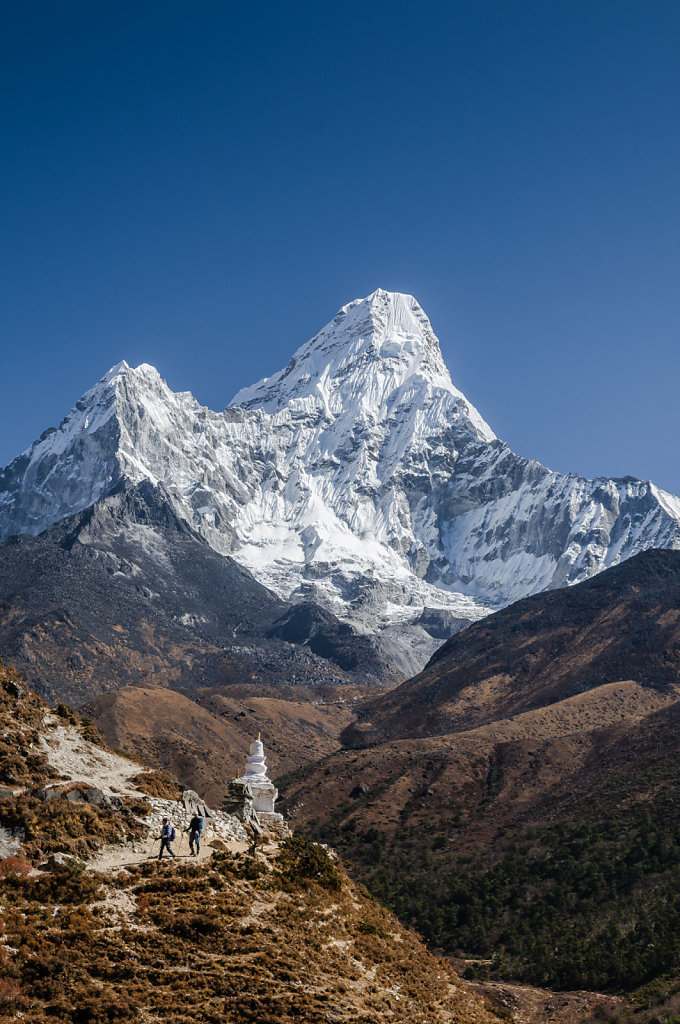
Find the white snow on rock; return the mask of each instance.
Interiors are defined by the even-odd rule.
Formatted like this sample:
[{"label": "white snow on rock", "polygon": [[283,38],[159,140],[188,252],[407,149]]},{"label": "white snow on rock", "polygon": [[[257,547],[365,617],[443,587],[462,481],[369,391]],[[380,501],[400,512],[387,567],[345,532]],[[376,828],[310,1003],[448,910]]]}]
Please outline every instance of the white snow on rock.
[{"label": "white snow on rock", "polygon": [[383,635],[386,645],[399,650],[403,673],[416,671],[439,643],[419,622],[445,621],[452,629],[535,591],[579,581],[646,548],[680,548],[680,499],[635,478],[590,480],[556,473],[512,453],[453,384],[427,316],[413,297],[380,290],[346,305],[320,333],[296,351],[286,368],[239,392],[222,413],[203,408],[190,393],[172,393],[153,366],[118,364],[85,395],[55,431],[47,433],[0,474],[0,520],[3,538],[13,533],[37,533],[64,516],[89,506],[123,480],[161,482],[180,513],[217,551],[230,554],[284,599],[313,599],[363,630]]}]

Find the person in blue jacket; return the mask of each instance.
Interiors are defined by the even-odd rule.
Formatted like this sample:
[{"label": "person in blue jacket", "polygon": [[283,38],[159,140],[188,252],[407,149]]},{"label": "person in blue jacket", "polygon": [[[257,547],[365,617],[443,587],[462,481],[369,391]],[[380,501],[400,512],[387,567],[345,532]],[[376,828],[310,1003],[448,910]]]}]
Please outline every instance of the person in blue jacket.
[{"label": "person in blue jacket", "polygon": [[169,822],[167,817],[163,819],[160,838],[161,845],[158,857],[159,861],[162,858],[164,850],[166,849],[173,859],[175,855],[171,847],[171,843],[174,842],[176,834],[175,828]]}]

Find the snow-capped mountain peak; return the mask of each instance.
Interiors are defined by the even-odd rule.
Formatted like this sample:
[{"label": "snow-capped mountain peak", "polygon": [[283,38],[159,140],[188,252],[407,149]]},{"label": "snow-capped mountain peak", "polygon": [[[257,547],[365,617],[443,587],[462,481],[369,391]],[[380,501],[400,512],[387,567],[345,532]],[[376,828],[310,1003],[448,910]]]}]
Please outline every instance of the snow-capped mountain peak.
[{"label": "snow-capped mountain peak", "polygon": [[248,409],[259,408],[269,413],[279,412],[287,407],[314,407],[330,418],[382,420],[415,403],[422,405],[447,396],[457,408],[455,416],[482,440],[493,440],[494,434],[479,414],[453,385],[442,356],[438,340],[425,313],[413,296],[378,289],[370,295],[343,306],[332,320],[313,338],[297,350],[285,368],[252,386],[239,391],[230,404]]},{"label": "snow-capped mountain peak", "polygon": [[429,320],[413,296],[379,290],[342,307],[330,323],[297,350],[285,369],[238,393],[224,412],[206,410],[187,392],[173,393],[153,366],[118,363],[87,392],[56,429],[51,428],[0,474],[0,540],[14,533],[38,533],[60,519],[92,505],[122,483],[159,483],[179,514],[218,552],[231,554],[267,586],[288,600],[314,600],[367,632],[380,634],[402,672],[414,672],[455,626],[536,591],[575,582],[649,547],[680,548],[680,500],[634,478],[589,481],[575,475],[563,476],[514,454],[500,441],[451,380]]},{"label": "snow-capped mountain peak", "polygon": [[123,359],[109,369],[109,370],[101,379],[100,383],[109,384],[116,381],[128,371],[131,369],[128,363]]}]

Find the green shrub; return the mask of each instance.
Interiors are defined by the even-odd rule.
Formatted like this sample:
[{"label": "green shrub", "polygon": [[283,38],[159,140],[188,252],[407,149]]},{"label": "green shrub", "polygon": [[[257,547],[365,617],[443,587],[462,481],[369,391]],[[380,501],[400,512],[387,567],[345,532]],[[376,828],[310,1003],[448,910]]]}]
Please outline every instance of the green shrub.
[{"label": "green shrub", "polygon": [[341,878],[326,849],[321,845],[293,835],[282,843],[279,859],[279,870],[284,880],[294,885],[306,885],[313,882],[329,890],[339,891],[342,886]]}]

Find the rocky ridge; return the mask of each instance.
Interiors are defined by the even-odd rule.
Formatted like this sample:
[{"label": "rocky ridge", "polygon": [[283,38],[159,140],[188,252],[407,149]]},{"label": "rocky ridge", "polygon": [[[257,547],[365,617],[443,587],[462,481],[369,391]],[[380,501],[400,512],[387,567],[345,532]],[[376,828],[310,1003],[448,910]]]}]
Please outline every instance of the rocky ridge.
[{"label": "rocky ridge", "polygon": [[176,513],[163,487],[144,481],[136,485],[121,484],[89,508],[56,523],[38,536],[15,536],[0,546],[0,654],[22,671],[30,684],[51,700],[64,700],[77,705],[111,689],[132,684],[193,688],[228,684],[233,681],[333,683],[366,682],[382,677],[388,669],[371,640],[314,605],[292,607],[270,592],[229,556],[220,555]]}]

